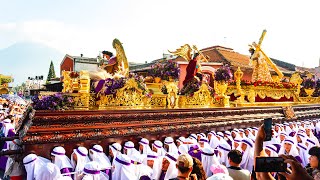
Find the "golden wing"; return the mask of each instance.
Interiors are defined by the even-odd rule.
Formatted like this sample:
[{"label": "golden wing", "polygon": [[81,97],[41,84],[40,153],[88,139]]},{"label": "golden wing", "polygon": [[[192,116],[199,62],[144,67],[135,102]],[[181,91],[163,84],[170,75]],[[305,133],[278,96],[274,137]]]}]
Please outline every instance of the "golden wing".
[{"label": "golden wing", "polygon": [[116,50],[116,54],[117,58],[118,66],[121,66],[126,73],[127,76],[129,72],[129,67],[126,55],[125,56],[125,52],[121,42],[116,38],[114,39],[112,44],[114,49]]},{"label": "golden wing", "polygon": [[192,49],[189,44],[185,44],[175,51],[172,52],[168,50],[171,53],[175,55],[176,55],[180,56],[188,61],[192,60],[191,59],[191,55]]}]

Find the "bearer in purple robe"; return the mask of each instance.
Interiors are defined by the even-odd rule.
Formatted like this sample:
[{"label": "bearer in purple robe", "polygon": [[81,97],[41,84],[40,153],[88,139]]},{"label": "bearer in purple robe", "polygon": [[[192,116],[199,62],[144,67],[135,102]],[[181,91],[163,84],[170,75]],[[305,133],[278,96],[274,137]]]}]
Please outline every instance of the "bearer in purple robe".
[{"label": "bearer in purple robe", "polygon": [[191,146],[189,151],[188,152],[189,155],[195,158],[196,158],[201,161],[202,160],[201,158],[201,154],[202,152],[199,146],[200,145],[195,144]]},{"label": "bearer in purple robe", "polygon": [[[2,130],[1,134],[2,133],[4,137],[13,137],[15,135],[15,131],[14,126],[12,123],[12,120],[9,118],[12,118],[12,116],[8,116],[7,119],[3,120],[2,123]],[[8,158],[9,157],[4,156],[0,156],[0,169],[4,171],[6,169],[6,165]],[[3,146],[3,147],[0,148],[4,149],[9,149],[8,144],[6,141]]]},{"label": "bearer in purple robe", "polygon": [[295,141],[293,137],[289,136],[288,135],[284,141],[284,145],[281,148],[279,152],[279,154],[290,155],[294,157],[301,163],[302,163],[302,160],[300,156],[299,155],[298,149],[296,147]]},{"label": "bearer in purple robe", "polygon": [[70,173],[71,173],[73,169],[70,159],[64,154],[66,153],[64,148],[60,146],[58,147],[56,147],[52,150],[51,155],[52,163],[53,163],[58,166],[62,175],[66,176],[66,175],[71,177]]}]

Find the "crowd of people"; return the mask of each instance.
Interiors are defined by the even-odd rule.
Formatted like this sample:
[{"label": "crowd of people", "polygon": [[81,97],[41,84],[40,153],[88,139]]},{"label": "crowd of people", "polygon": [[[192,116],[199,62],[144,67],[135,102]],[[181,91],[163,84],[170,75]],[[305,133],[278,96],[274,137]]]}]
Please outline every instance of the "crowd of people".
[{"label": "crowd of people", "polygon": [[[13,156],[0,156],[0,172],[11,179],[21,179],[25,176],[27,180],[42,180],[71,179],[79,180],[84,179],[105,180],[147,180],[194,179],[200,180],[229,179],[243,180],[250,179],[277,179],[281,178],[294,179],[300,178],[307,179],[320,179],[320,149],[319,145],[320,127],[320,120],[304,120],[304,121],[286,122],[282,124],[273,124],[271,141],[263,141],[265,135],[262,127],[254,127],[243,129],[235,129],[218,132],[213,131],[196,134],[191,134],[187,137],[182,136],[177,138],[167,137],[163,141],[157,140],[151,142],[145,138],[140,139],[136,145],[131,141],[124,142],[123,146],[119,143],[114,143],[104,148],[97,144],[88,149],[81,146],[74,149],[70,157],[67,156],[64,147],[60,146],[53,148],[50,160],[34,154],[30,154],[24,157],[22,162],[14,160]],[[0,137],[11,137],[16,135],[15,125],[26,110],[26,106],[12,101],[0,98]],[[288,173],[262,173],[254,172],[255,160],[256,156],[282,157],[289,166],[292,172]],[[19,139],[5,141],[0,145],[3,150],[16,150],[19,145]]]},{"label": "crowd of people", "polygon": [[[27,107],[27,102],[23,102],[20,98],[19,101],[14,101],[14,99],[8,99],[0,97],[0,137],[12,137],[16,135],[16,125],[25,112]],[[0,156],[0,177],[4,176],[4,174],[9,174],[12,176],[19,176],[23,174],[21,173],[23,172],[10,169],[9,171],[9,168],[13,162],[13,158],[11,157],[4,156]],[[12,141],[1,141],[0,144],[0,150],[4,151],[9,150],[13,150],[18,148],[18,140],[14,140]],[[16,163],[15,166],[17,165]],[[16,169],[18,168],[13,168]]]},{"label": "crowd of people", "polygon": [[[171,137],[167,137],[162,141],[156,140],[151,143],[145,138],[140,139],[136,145],[131,141],[127,141],[122,145],[118,143],[114,143],[106,147],[107,153],[104,151],[103,147],[99,145],[95,145],[88,149],[81,146],[74,149],[70,157],[67,156],[65,149],[61,146],[55,147],[51,152],[51,159],[46,159],[35,154],[30,154],[23,158],[23,162],[26,172],[27,180],[56,179],[72,179],[79,180],[83,179],[106,180],[110,179],[115,180],[144,180],[195,179],[199,180],[232,179],[238,180],[257,179],[279,179],[280,177],[290,179],[298,179],[294,177],[306,179],[310,178],[319,179],[320,175],[320,154],[319,141],[317,137],[320,131],[320,122],[315,120],[311,121],[306,121],[292,122],[274,125],[271,141],[264,141],[264,134],[263,127],[254,127],[243,129],[234,129],[230,131],[218,132],[211,131],[207,133],[191,134],[187,137],[179,137],[175,140]],[[279,155],[284,158],[286,163],[289,163],[292,172],[286,173],[262,173],[254,172],[255,156],[263,156],[276,157]],[[299,173],[299,176],[294,176],[294,173]]]}]

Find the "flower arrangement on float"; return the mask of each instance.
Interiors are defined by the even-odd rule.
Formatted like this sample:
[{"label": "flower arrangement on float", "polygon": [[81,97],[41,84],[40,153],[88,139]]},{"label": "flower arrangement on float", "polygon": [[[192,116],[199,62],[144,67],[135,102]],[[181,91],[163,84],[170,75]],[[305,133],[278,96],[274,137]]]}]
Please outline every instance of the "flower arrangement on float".
[{"label": "flower arrangement on float", "polygon": [[155,78],[159,78],[164,80],[177,79],[179,78],[180,69],[177,63],[172,60],[166,60],[164,61],[160,61],[152,65],[151,68],[148,73],[149,73],[149,75]]},{"label": "flower arrangement on float", "polygon": [[233,76],[231,71],[229,67],[230,66],[224,65],[216,70],[214,74],[214,89],[217,95],[221,96],[225,96],[226,91],[228,86],[229,80],[230,82]]},{"label": "flower arrangement on float", "polygon": [[303,82],[302,84],[303,88],[307,89],[311,89],[315,88],[316,84],[315,80],[312,78],[306,78]]},{"label": "flower arrangement on float", "polygon": [[313,94],[315,90],[316,84],[315,80],[312,78],[308,78],[304,79],[304,80],[302,84],[304,91],[307,93],[308,97],[311,97]]},{"label": "flower arrangement on float", "polygon": [[35,110],[65,110],[72,109],[74,106],[74,102],[72,97],[71,96],[60,93],[57,93],[52,95],[42,96],[40,99],[38,95],[33,96],[31,100],[32,100],[32,105]]},{"label": "flower arrangement on float", "polygon": [[145,85],[143,76],[139,76],[139,75],[134,73],[130,73],[128,78],[124,77],[108,78],[107,77],[105,84],[106,87],[104,93],[106,95],[115,95],[118,89],[123,88],[127,80],[132,78],[137,82],[138,88],[142,90],[145,95],[147,89],[146,87],[146,83]]}]

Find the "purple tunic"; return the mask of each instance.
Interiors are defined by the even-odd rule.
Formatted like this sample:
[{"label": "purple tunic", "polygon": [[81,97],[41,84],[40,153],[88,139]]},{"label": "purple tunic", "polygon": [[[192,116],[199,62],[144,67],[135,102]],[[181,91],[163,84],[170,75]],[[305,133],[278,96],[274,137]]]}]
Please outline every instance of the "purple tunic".
[{"label": "purple tunic", "polygon": [[[4,156],[0,156],[0,169],[5,170],[7,161],[8,159],[8,157]],[[10,129],[8,132],[7,138],[8,137],[13,137],[15,134],[13,129]],[[8,144],[6,141],[3,146],[3,149],[8,149]]]},{"label": "purple tunic", "polygon": [[191,149],[188,153],[189,155],[195,158],[196,158],[201,161],[201,156],[202,152],[201,154],[202,151],[198,149],[193,150],[192,147]]},{"label": "purple tunic", "polygon": [[295,156],[296,159],[301,163],[302,163],[302,158],[301,160],[300,156]]},{"label": "purple tunic", "polygon": [[[62,168],[60,171],[62,175],[71,177],[71,174],[68,174],[72,172],[72,169],[70,168]],[[66,174],[68,175],[63,175]]]},{"label": "purple tunic", "polygon": [[166,171],[161,171],[161,176],[160,174],[159,180],[164,180],[166,173]]}]

